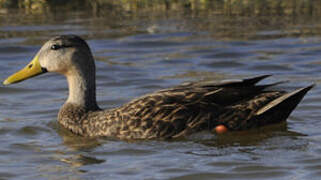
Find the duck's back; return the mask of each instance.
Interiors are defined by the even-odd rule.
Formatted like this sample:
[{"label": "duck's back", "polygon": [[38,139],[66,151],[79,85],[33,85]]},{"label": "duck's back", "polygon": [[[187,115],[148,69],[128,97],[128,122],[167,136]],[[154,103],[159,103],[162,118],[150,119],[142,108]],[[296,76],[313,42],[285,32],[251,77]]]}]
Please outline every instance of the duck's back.
[{"label": "duck's back", "polygon": [[254,85],[259,81],[267,76],[254,77],[255,78],[232,82],[218,84],[210,83],[190,83],[152,93],[134,100],[116,109],[89,113],[86,121],[86,135],[93,136],[110,136],[125,139],[173,138],[188,135],[194,132],[205,130],[211,130],[218,125],[223,124],[230,130],[242,130],[273,123],[285,120],[304,95],[311,87],[303,88],[291,93],[280,91],[263,90],[272,85]]}]

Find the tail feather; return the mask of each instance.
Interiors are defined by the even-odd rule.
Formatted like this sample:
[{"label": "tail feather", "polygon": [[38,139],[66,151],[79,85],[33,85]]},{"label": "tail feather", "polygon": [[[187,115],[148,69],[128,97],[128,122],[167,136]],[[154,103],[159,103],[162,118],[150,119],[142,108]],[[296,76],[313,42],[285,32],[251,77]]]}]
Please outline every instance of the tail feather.
[{"label": "tail feather", "polygon": [[216,87],[243,87],[254,86],[256,84],[260,81],[266,78],[272,76],[270,75],[260,75],[262,76],[258,76],[251,78],[249,78],[241,80],[230,80],[222,81],[222,83],[218,84],[216,84]]},{"label": "tail feather", "polygon": [[313,87],[314,87],[314,84],[311,85],[304,88],[301,88],[289,93],[287,93],[272,101],[257,111],[255,115],[262,123],[268,123],[263,121],[269,121],[269,123],[272,123],[282,121],[286,119],[299,103],[308,91]]},{"label": "tail feather", "polygon": [[262,75],[260,76],[254,77],[252,78],[244,79],[242,84],[245,86],[254,85],[260,81],[266,78],[272,76],[270,75]]}]

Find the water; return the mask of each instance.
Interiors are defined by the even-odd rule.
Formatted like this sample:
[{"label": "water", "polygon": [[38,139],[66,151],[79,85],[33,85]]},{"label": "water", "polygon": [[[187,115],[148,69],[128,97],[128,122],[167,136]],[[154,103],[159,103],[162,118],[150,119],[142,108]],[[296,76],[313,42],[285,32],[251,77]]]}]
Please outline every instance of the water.
[{"label": "water", "polygon": [[53,74],[47,74],[7,87],[0,85],[0,179],[183,179],[318,179],[321,175],[321,133],[320,108],[321,56],[320,20],[307,17],[296,17],[288,23],[289,17],[255,17],[215,16],[176,14],[158,15],[140,14],[136,17],[120,16],[94,16],[81,11],[72,13],[43,15],[5,14],[0,15],[0,76],[2,80],[29,62],[44,42],[55,34],[78,34],[87,40],[95,56],[97,69],[97,90],[99,103],[102,108],[117,107],[135,97],[187,81],[198,81],[232,79],[272,73],[273,77],[264,82],[291,80],[281,88],[289,90],[313,83],[318,84],[305,98],[285,123],[248,131],[229,133],[219,136],[207,133],[195,134],[185,140],[175,141],[121,141],[102,138],[88,139],[76,136],[61,128],[56,121],[56,116],[67,95],[67,85],[64,77]]}]

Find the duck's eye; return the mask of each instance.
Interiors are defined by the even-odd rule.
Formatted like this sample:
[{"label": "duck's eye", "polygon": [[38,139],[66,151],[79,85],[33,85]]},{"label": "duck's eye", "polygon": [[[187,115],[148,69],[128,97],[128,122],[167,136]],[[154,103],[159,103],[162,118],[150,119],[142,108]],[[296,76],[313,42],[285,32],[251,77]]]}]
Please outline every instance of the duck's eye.
[{"label": "duck's eye", "polygon": [[63,46],[59,45],[55,44],[56,45],[52,45],[51,48],[53,50],[57,50],[61,48]]}]

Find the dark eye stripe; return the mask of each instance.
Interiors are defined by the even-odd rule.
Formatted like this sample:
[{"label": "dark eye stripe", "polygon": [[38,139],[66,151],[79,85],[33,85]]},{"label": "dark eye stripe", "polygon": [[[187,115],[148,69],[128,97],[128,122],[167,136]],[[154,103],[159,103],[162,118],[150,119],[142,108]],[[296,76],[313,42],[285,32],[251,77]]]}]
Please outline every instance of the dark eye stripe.
[{"label": "dark eye stripe", "polygon": [[71,46],[73,45],[61,45],[55,44],[51,46],[52,51],[53,50],[57,50],[63,48],[73,47]]},{"label": "dark eye stripe", "polygon": [[57,50],[63,47],[60,45],[55,45],[57,44],[51,46],[52,51],[53,50]]}]

